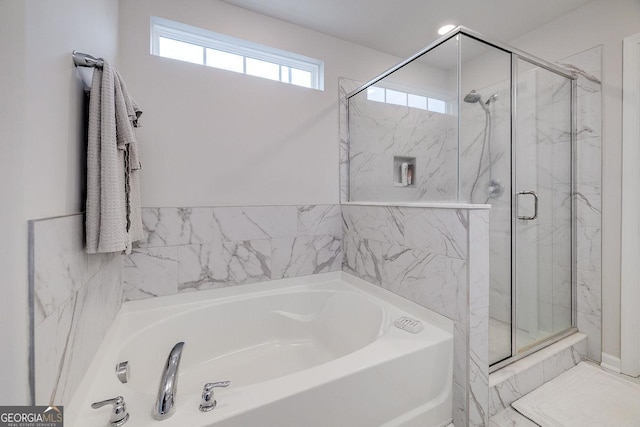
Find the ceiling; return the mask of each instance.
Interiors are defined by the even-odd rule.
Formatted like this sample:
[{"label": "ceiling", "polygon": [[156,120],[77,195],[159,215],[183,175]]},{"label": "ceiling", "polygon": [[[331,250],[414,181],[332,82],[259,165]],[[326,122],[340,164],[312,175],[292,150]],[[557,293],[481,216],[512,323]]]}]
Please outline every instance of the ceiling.
[{"label": "ceiling", "polygon": [[437,29],[444,24],[462,25],[479,32],[494,40],[508,42],[568,12],[588,3],[593,0],[380,0],[222,0],[227,3],[308,28],[374,49],[402,57],[407,57],[438,38]]}]

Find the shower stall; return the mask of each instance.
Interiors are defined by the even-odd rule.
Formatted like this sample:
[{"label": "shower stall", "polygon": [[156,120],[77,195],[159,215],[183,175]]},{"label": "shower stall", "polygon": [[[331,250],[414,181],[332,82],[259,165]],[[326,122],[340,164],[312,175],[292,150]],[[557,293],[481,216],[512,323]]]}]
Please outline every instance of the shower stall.
[{"label": "shower stall", "polygon": [[500,43],[493,42],[471,30],[459,27],[400,64],[359,88],[348,95],[348,200],[353,202],[446,203],[490,204],[490,299],[489,346],[491,369],[496,369],[553,342],[575,331],[575,190],[575,76],[566,70]]}]

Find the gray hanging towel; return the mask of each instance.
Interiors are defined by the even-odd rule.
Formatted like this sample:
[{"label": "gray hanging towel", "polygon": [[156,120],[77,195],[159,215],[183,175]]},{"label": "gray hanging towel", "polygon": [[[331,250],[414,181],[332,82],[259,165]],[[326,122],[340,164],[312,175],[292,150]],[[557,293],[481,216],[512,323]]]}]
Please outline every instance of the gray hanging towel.
[{"label": "gray hanging towel", "polygon": [[140,168],[139,151],[133,127],[138,127],[138,119],[142,113],[137,104],[131,99],[120,75],[105,61],[102,69],[97,68],[94,70],[90,95],[87,165],[86,237],[88,253],[111,252],[121,252],[130,253],[132,242],[143,239],[139,183],[139,172]]}]

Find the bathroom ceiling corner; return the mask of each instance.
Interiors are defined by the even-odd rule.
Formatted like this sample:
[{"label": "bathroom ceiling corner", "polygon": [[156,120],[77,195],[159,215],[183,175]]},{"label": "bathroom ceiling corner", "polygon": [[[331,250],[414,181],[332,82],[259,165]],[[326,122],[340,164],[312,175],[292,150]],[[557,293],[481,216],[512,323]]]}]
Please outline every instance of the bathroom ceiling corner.
[{"label": "bathroom ceiling corner", "polygon": [[588,0],[481,0],[459,0],[455,1],[429,0],[404,0],[400,2],[384,0],[222,0],[227,3],[327,34],[374,49],[402,57],[410,55],[438,37],[437,30],[444,24],[464,25],[497,40],[508,42],[592,1]]}]

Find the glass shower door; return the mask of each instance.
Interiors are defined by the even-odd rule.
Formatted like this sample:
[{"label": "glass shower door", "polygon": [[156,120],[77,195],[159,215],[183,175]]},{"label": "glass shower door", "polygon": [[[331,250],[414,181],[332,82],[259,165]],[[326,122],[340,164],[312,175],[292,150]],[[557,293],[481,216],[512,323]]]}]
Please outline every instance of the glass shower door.
[{"label": "glass shower door", "polygon": [[550,70],[542,68],[514,55],[513,63],[516,88],[515,106],[516,111],[513,160],[513,228],[512,243],[514,250],[513,264],[514,286],[513,317],[515,321],[513,355],[521,353],[549,338],[572,327],[572,160],[571,115],[572,81]]}]

